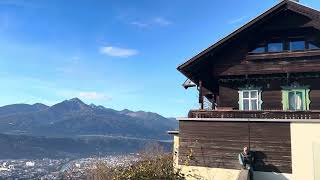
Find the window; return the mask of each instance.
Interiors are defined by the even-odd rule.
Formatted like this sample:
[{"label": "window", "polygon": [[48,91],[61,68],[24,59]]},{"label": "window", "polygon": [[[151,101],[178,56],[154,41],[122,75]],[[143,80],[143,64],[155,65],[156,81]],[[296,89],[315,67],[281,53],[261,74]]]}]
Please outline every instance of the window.
[{"label": "window", "polygon": [[242,110],[261,110],[261,94],[259,90],[255,90],[249,89],[247,90],[240,90],[239,93],[239,109]]},{"label": "window", "polygon": [[320,43],[316,41],[306,41],[302,39],[295,39],[283,40],[279,39],[277,40],[273,40],[273,42],[265,43],[258,44],[253,50],[248,53],[251,54],[270,53],[276,53],[286,51],[302,51],[310,49],[310,50],[319,49],[320,49]]},{"label": "window", "polygon": [[319,49],[320,47],[319,43],[318,43],[314,41],[309,41],[308,44],[308,49]]},{"label": "window", "polygon": [[310,90],[306,88],[293,88],[287,87],[283,90],[282,91],[282,98],[283,110],[289,110],[298,111],[309,110],[310,99],[309,98],[309,92]]},{"label": "window", "polygon": [[288,94],[288,98],[289,110],[302,110],[304,109],[303,96],[303,92],[299,91],[289,91]]},{"label": "window", "polygon": [[283,43],[281,42],[277,43],[268,43],[267,48],[268,48],[268,52],[279,52],[283,51]]},{"label": "window", "polygon": [[264,47],[259,47],[250,52],[255,54],[260,53],[265,53],[266,52],[266,48]]},{"label": "window", "polygon": [[289,49],[290,51],[294,51],[305,50],[305,41],[290,41],[289,44]]}]

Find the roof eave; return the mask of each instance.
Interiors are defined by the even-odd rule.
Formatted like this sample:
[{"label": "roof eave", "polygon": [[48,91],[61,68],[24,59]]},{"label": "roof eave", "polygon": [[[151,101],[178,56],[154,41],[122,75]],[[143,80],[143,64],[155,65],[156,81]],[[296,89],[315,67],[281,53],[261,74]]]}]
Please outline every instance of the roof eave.
[{"label": "roof eave", "polygon": [[217,47],[223,44],[239,33],[243,31],[258,21],[276,10],[282,6],[287,4],[288,3],[297,3],[290,0],[284,0],[266,11],[257,17],[247,23],[236,30],[232,32],[232,33],[225,37],[220,40],[207,48],[199,53],[195,56],[177,67],[178,70],[184,74],[182,71],[183,71],[183,69],[198,59],[205,54]]}]

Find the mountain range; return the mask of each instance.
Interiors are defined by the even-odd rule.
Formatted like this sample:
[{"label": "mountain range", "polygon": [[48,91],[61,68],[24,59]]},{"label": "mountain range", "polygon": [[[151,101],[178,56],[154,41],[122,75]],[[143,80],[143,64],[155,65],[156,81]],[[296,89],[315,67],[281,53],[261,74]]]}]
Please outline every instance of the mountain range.
[{"label": "mountain range", "polygon": [[156,113],[140,111],[131,111],[127,109],[119,111],[92,104],[88,105],[77,98],[63,101],[52,106],[49,106],[39,103],[31,105],[27,104],[13,104],[0,107],[0,132],[7,134],[19,134],[35,136],[58,137],[92,136],[99,135],[121,137],[130,137],[152,139],[166,139],[170,138],[166,133],[166,131],[176,129],[177,127],[177,122],[172,118],[166,118]]}]

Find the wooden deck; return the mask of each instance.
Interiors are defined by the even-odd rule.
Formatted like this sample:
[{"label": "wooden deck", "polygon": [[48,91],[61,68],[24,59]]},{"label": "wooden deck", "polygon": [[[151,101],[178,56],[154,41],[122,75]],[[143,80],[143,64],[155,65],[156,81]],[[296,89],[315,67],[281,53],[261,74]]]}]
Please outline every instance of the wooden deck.
[{"label": "wooden deck", "polygon": [[191,110],[190,112],[189,110],[188,118],[245,118],[266,119],[319,119],[320,122],[320,112],[319,110],[307,111],[290,111],[274,110],[252,111],[229,110]]}]

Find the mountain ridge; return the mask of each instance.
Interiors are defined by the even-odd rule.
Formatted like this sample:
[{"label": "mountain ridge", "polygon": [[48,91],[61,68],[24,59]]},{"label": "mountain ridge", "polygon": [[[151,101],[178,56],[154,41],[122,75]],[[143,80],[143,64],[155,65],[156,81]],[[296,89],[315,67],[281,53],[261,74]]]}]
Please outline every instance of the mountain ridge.
[{"label": "mountain ridge", "polygon": [[126,109],[119,111],[104,107],[105,106],[91,104],[89,105],[85,103],[78,98],[72,98],[50,106],[45,105],[40,103],[36,103],[32,105],[24,104],[14,104],[0,107],[0,128],[1,132],[13,134],[19,132],[29,135],[42,136],[68,136],[66,137],[82,135],[106,135],[123,136],[145,138],[168,139],[169,137],[166,133],[166,131],[177,128],[177,122],[169,118],[166,118],[156,113],[141,111],[133,111]]}]

